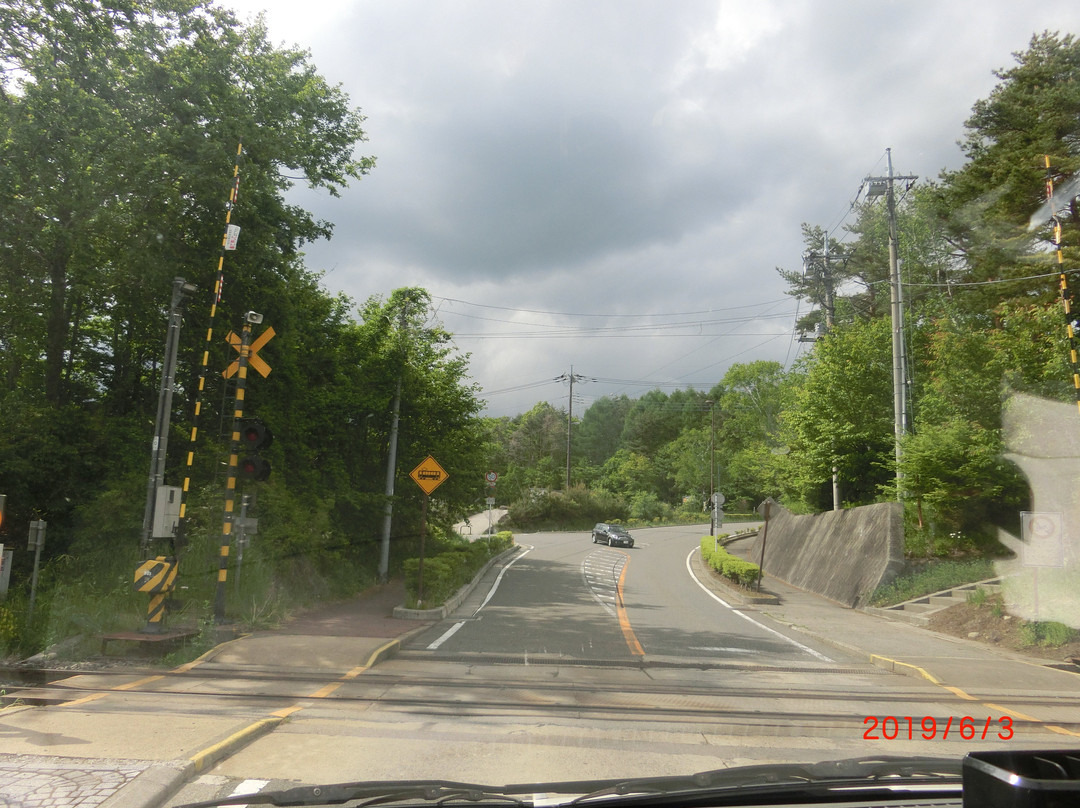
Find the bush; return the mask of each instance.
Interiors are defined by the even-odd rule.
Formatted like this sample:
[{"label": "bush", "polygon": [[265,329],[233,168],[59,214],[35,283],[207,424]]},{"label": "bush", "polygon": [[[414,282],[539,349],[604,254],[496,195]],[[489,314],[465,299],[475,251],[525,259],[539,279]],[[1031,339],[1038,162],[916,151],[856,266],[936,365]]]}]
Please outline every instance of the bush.
[{"label": "bush", "polygon": [[871,599],[871,605],[878,606],[891,605],[961,585],[991,578],[995,576],[994,564],[990,559],[978,559],[967,561],[934,561],[877,589]]},{"label": "bush", "polygon": [[704,537],[701,541],[701,551],[703,559],[715,570],[725,577],[742,586],[748,587],[756,584],[759,574],[759,566],[730,554],[725,548],[715,544],[713,537]]},{"label": "bush", "polygon": [[489,560],[514,545],[513,534],[509,531],[501,531],[493,536],[484,536],[472,542],[461,541],[449,549],[424,559],[423,578],[423,602],[418,599],[419,577],[419,558],[407,559],[404,564],[407,604],[410,608],[431,608],[445,603],[462,587],[466,585]]},{"label": "bush", "polygon": [[1040,645],[1046,647],[1058,647],[1064,645],[1076,638],[1077,632],[1066,625],[1059,622],[1049,621],[1033,621],[1022,624],[1020,631],[1023,644],[1029,646]]},{"label": "bush", "polygon": [[648,523],[671,517],[675,510],[669,505],[662,502],[656,494],[651,492],[637,492],[630,497],[630,519],[644,523]]},{"label": "bush", "polygon": [[626,520],[630,515],[628,506],[620,497],[607,491],[586,489],[583,485],[575,485],[568,492],[554,491],[530,491],[523,498],[509,505],[509,512],[503,523],[519,528],[528,528],[537,530],[554,529],[570,530],[579,529],[588,529],[598,522],[616,522]]}]

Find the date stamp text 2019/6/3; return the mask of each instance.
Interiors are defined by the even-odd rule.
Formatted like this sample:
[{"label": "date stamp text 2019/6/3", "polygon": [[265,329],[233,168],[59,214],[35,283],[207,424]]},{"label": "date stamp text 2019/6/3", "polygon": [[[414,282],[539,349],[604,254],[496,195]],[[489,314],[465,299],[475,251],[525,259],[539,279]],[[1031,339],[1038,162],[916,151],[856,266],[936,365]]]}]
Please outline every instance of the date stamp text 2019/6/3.
[{"label": "date stamp text 2019/6/3", "polygon": [[951,716],[947,718],[899,716],[867,716],[863,721],[865,728],[863,738],[869,740],[950,740],[950,735],[953,740],[1011,740],[1014,734],[1013,719],[1009,716],[993,717]]}]

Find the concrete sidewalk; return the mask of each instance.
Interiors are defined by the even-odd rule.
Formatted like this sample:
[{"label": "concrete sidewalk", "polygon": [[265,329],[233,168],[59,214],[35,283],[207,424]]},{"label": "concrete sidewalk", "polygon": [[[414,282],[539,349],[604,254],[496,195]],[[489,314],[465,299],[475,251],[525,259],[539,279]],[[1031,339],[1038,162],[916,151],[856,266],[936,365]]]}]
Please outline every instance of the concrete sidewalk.
[{"label": "concrete sidewalk", "polygon": [[[932,630],[839,604],[764,574],[762,588],[778,596],[779,603],[753,605],[749,599],[741,601],[743,610],[752,610],[849,653],[864,656],[875,665],[937,684],[963,698],[978,701],[988,698],[1042,699],[1080,696],[1080,673],[1053,667],[1051,661],[1027,656],[974,641],[946,635]],[[1066,719],[1059,709],[1052,709],[1038,720],[1080,721],[1080,711]],[[727,590],[734,600],[739,598],[739,592],[730,586]],[[740,549],[737,544],[729,548],[737,555]]]},{"label": "concrete sidewalk", "polygon": [[430,625],[432,621],[403,620],[393,617],[394,609],[405,602],[405,585],[400,578],[371,589],[357,597],[313,609],[290,620],[278,628],[258,631],[218,645],[196,662],[201,670],[240,668],[256,671],[310,671],[330,676],[345,674],[358,668],[372,667],[396,653],[403,638]]}]

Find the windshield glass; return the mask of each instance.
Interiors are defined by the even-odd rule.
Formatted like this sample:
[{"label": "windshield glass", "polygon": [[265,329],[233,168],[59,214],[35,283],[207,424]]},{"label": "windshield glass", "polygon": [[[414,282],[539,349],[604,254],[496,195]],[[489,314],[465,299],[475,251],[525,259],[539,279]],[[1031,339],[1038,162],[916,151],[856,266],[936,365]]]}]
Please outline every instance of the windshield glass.
[{"label": "windshield glass", "polygon": [[[424,2],[240,0],[12,0],[0,12],[0,804],[167,804],[336,783],[375,783],[363,795],[381,801],[493,800],[506,784],[525,803],[569,780],[575,793],[667,789],[812,780],[832,771],[863,779],[951,773],[967,753],[1080,750],[1080,335],[1080,6],[1068,0],[906,3],[549,0]],[[740,781],[691,774],[766,765]],[[412,779],[446,782],[401,790],[386,785]],[[872,756],[876,764],[816,765]],[[992,763],[1017,775],[1019,757]]]}]

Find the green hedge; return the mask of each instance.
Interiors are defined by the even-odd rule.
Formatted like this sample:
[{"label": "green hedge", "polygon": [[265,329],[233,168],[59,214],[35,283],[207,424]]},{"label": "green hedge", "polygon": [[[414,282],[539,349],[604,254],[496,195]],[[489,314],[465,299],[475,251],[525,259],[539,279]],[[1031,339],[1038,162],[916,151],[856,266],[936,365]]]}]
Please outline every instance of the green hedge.
[{"label": "green hedge", "polygon": [[435,608],[445,603],[462,587],[471,581],[476,574],[490,559],[514,545],[513,534],[509,531],[502,531],[492,536],[481,537],[472,542],[463,541],[450,549],[424,559],[423,603],[418,603],[417,594],[419,579],[419,558],[406,559],[404,569],[407,600],[406,605],[411,608]]},{"label": "green hedge", "polygon": [[760,566],[732,555],[724,547],[717,545],[714,550],[714,537],[708,536],[701,539],[701,549],[702,557],[708,565],[725,577],[742,586],[752,586],[757,582]]}]

